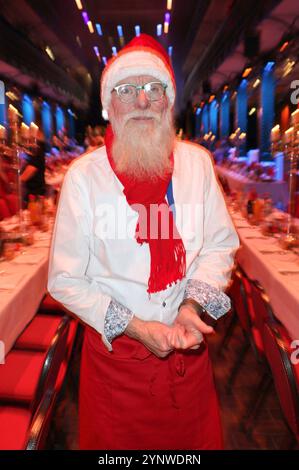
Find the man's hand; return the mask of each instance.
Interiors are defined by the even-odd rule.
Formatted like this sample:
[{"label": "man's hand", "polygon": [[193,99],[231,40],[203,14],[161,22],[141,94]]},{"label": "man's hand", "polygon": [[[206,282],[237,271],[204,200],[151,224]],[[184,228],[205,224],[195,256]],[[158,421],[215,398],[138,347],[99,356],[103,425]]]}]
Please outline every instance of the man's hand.
[{"label": "man's hand", "polygon": [[174,349],[180,348],[181,341],[180,338],[184,333],[184,329],[179,324],[175,325],[169,326],[157,321],[144,321],[134,316],[129,323],[124,333],[128,336],[139,341],[154,354],[158,357],[163,358],[170,354]]},{"label": "man's hand", "polygon": [[209,334],[214,333],[214,329],[201,320],[196,311],[191,305],[183,305],[180,309],[177,317],[175,321],[173,326],[176,327],[178,326],[185,332],[178,337],[180,338],[175,338],[174,336],[176,329],[174,329],[172,334],[169,339],[169,342],[171,346],[178,340],[180,343],[180,349],[198,349],[203,339],[203,334]]},{"label": "man's hand", "polygon": [[173,325],[169,326],[157,321],[144,321],[136,317],[131,320],[124,333],[128,336],[140,342],[154,354],[158,357],[163,358],[170,354],[174,349],[198,349],[203,339],[202,334],[210,334],[214,332],[213,328],[205,323],[201,320],[193,307],[188,305],[185,305],[181,307],[177,317]]}]

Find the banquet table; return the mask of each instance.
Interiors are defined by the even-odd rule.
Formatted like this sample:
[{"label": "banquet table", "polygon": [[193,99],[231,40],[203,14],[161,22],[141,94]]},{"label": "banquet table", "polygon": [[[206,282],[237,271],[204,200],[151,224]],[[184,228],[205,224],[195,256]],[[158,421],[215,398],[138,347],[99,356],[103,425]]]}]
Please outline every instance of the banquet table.
[{"label": "banquet table", "polygon": [[237,260],[250,279],[258,281],[265,290],[269,297],[272,308],[275,315],[286,328],[293,339],[299,339],[299,250],[291,251],[283,250],[279,244],[277,238],[263,235],[258,227],[250,226],[238,211],[237,213],[231,213],[241,241],[241,247],[237,254]]},{"label": "banquet table", "polygon": [[230,190],[237,191],[241,191],[246,193],[250,191],[255,189],[258,195],[262,196],[267,192],[275,205],[279,203],[283,205],[283,207],[287,207],[288,203],[288,187],[287,182],[283,181],[275,181],[271,182],[263,181],[254,181],[250,179],[245,176],[238,173],[222,166],[216,165],[215,168],[218,175],[226,179]]},{"label": "banquet table", "polygon": [[17,338],[34,316],[42,299],[46,292],[49,251],[51,232],[36,232],[34,245],[28,246],[22,246],[20,252],[12,261],[0,261],[0,342],[1,340],[0,360],[1,364],[1,353],[4,349],[4,357],[9,351]]}]

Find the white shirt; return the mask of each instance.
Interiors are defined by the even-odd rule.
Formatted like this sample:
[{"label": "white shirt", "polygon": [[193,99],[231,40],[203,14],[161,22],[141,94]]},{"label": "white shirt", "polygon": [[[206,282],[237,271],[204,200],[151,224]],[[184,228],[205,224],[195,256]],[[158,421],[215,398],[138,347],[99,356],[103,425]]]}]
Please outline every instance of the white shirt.
[{"label": "white shirt", "polygon": [[239,245],[237,234],[227,210],[223,196],[214,173],[212,161],[207,150],[195,144],[177,141],[174,153],[174,169],[172,179],[176,218],[176,225],[186,248],[186,276],[183,280],[161,292],[149,295],[147,289],[150,270],[150,256],[148,243],[138,244],[134,237],[138,214],[129,206],[123,193],[123,187],[110,166],[104,146],[78,158],[71,166],[65,177],[59,200],[51,248],[48,287],[50,294],[81,319],[103,335],[105,315],[111,300],[116,300],[143,320],[154,320],[169,324],[174,321],[188,279],[200,280],[222,290],[226,287],[233,264],[234,254]]}]

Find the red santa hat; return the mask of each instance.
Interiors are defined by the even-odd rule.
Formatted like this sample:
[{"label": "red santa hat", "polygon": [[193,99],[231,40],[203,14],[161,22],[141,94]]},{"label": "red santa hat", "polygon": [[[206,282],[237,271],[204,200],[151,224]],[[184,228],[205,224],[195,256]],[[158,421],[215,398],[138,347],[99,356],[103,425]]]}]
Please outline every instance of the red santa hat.
[{"label": "red santa hat", "polygon": [[174,73],[169,57],[163,47],[152,37],[146,34],[142,34],[132,40],[115,56],[109,60],[102,74],[101,81],[101,98],[103,110],[107,112],[111,98],[111,90],[122,80],[131,76],[146,75],[150,75],[164,83],[167,84],[166,92],[171,106],[174,104],[176,89]]}]

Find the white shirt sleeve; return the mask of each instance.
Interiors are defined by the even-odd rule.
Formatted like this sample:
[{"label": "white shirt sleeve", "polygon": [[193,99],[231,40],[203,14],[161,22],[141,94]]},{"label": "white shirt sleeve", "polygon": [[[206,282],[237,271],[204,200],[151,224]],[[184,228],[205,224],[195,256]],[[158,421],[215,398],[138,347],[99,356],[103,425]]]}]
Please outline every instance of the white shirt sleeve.
[{"label": "white shirt sleeve", "polygon": [[83,321],[102,334],[103,342],[108,346],[104,333],[105,314],[112,298],[101,291],[101,287],[99,283],[87,277],[86,272],[90,256],[89,247],[91,228],[91,219],[87,187],[81,181],[72,168],[66,174],[60,196],[51,246],[48,282],[49,293]]},{"label": "white shirt sleeve", "polygon": [[206,172],[205,179],[204,220],[204,225],[203,246],[194,262],[196,263],[196,267],[189,279],[201,281],[221,291],[225,290],[229,280],[234,262],[234,255],[239,246],[239,241],[237,233],[227,209],[223,194],[216,177],[211,159],[207,155],[205,165]]}]

